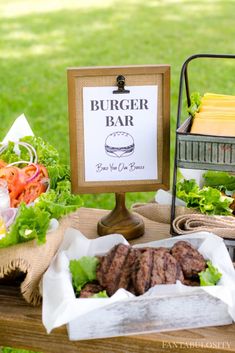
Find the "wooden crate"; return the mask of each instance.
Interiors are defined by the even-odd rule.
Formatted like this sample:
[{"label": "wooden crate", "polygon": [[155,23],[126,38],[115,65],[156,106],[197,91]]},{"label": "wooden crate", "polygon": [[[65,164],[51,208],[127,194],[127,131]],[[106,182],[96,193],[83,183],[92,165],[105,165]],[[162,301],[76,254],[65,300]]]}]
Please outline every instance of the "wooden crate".
[{"label": "wooden crate", "polygon": [[142,296],[138,298],[128,299],[125,306],[125,301],[113,303],[106,307],[92,312],[92,315],[85,315],[68,323],[68,329],[69,339],[74,340],[101,338],[130,335],[140,333],[160,332],[202,327],[228,325],[232,323],[232,319],[228,313],[226,304],[211,295],[196,290],[194,293],[163,296],[161,297]]}]

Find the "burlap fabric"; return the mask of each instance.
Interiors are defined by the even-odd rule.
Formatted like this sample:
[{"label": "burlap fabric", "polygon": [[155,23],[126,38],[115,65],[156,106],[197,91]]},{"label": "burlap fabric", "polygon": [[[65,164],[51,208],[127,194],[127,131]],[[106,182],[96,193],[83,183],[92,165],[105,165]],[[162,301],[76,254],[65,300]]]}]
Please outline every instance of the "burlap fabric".
[{"label": "burlap fabric", "polygon": [[[182,206],[176,206],[176,216],[173,222],[172,226],[175,233],[180,235],[202,231],[212,232],[217,235],[226,238],[235,239],[235,217],[229,216],[212,216],[204,215],[193,210]],[[165,223],[170,223],[171,207],[170,205],[160,205],[156,203],[150,203],[146,204],[136,204],[132,206],[132,210],[149,219],[156,222]]]},{"label": "burlap fabric", "polygon": [[40,304],[41,300],[41,296],[39,290],[39,283],[42,276],[48,267],[52,259],[56,253],[62,241],[64,232],[67,227],[73,227],[77,228],[78,215],[75,213],[63,218],[60,222],[59,227],[54,231],[48,233],[46,243],[38,246],[35,240],[2,249],[0,249],[0,278],[5,279],[13,277],[17,273],[25,274],[25,277],[20,286],[21,292],[25,300],[29,303],[36,305]]}]

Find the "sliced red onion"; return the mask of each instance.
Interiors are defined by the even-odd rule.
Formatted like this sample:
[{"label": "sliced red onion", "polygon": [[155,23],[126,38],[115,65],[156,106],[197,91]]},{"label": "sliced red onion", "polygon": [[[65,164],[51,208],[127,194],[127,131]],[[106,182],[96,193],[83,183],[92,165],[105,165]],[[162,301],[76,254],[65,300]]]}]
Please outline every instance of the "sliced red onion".
[{"label": "sliced red onion", "polygon": [[8,208],[6,209],[1,211],[1,213],[6,225],[6,228],[9,228],[12,223],[13,223],[15,218],[18,211],[18,209],[16,208]]},{"label": "sliced red onion", "polygon": [[4,144],[0,147],[0,154],[1,154],[6,150],[7,146],[8,145]]},{"label": "sliced red onion", "polygon": [[30,157],[30,163],[33,163],[34,161],[34,159],[31,148],[29,147],[27,143],[22,142],[18,142],[14,144],[16,144],[22,146],[27,149],[28,152]]},{"label": "sliced red onion", "polygon": [[5,168],[9,167],[19,164],[24,164],[31,165],[32,163],[28,161],[20,160],[22,161],[19,161],[13,162],[5,166],[7,167]]},{"label": "sliced red onion", "polygon": [[39,175],[40,171],[39,166],[33,163],[29,164],[32,165],[36,168],[35,174],[34,172],[34,175],[27,179],[26,183],[27,181],[27,183],[32,181]]},{"label": "sliced red onion", "polygon": [[[31,157],[32,157],[31,160],[32,158],[31,162],[37,163],[38,159],[37,154],[35,149],[31,144],[24,142],[18,142],[18,144],[25,147],[29,152]],[[33,151],[34,157],[32,154]]]}]

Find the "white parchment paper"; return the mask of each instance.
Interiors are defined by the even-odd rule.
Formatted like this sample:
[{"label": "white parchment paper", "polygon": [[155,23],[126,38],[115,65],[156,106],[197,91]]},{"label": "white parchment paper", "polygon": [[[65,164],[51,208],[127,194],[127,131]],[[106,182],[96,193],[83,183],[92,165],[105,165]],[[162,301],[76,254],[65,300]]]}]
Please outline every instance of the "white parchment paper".
[{"label": "white parchment paper", "polygon": [[[81,299],[77,299],[73,290],[69,268],[69,261],[84,256],[102,255],[109,251],[113,246],[119,243],[127,243],[125,239],[120,235],[111,235],[91,240],[88,239],[77,230],[71,228],[66,230],[63,242],[56,257],[53,260],[49,268],[43,277],[43,308],[42,313],[43,323],[49,334],[52,329],[68,323],[80,317],[87,315],[88,320],[96,310],[109,305],[115,302],[120,302],[120,305],[128,305],[128,297],[131,301],[136,296],[123,289],[119,289],[111,298]],[[218,285],[209,287],[191,287],[183,285],[179,281],[173,285],[158,285],[152,288],[142,296],[136,297],[136,301],[143,297],[149,297],[150,296],[159,297],[176,294],[183,294],[194,293],[199,291],[206,292],[224,302],[227,306],[228,313],[234,321],[235,319],[235,274],[231,260],[222,239],[211,233],[202,232],[167,239],[143,244],[139,244],[135,247],[151,246],[156,247],[163,246],[172,247],[174,243],[180,240],[184,240],[188,241],[199,250],[205,259],[210,259],[223,275]]]},{"label": "white parchment paper", "polygon": [[16,142],[20,140],[19,139],[24,137],[27,136],[34,136],[34,134],[24,114],[21,114],[14,122],[4,138],[2,142],[4,144],[10,141]]}]

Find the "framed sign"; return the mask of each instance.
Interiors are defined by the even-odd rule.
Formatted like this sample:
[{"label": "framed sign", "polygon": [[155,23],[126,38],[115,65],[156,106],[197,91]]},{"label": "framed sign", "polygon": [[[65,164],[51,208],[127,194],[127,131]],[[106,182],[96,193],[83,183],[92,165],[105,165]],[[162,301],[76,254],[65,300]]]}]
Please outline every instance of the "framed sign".
[{"label": "framed sign", "polygon": [[170,98],[170,67],[166,65],[151,65],[147,66],[74,68],[68,68],[68,93],[69,111],[71,172],[73,192],[78,193],[126,192],[133,191],[148,191],[160,188],[169,189],[169,140],[170,128],[169,124]]}]

